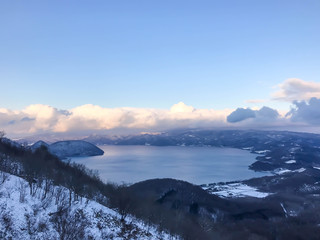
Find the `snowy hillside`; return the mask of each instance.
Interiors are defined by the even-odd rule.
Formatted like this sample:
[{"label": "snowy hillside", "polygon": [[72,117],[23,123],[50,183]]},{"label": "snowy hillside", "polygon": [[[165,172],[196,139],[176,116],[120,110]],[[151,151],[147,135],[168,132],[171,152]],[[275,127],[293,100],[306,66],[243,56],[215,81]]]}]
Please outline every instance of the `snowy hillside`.
[{"label": "snowy hillside", "polygon": [[153,226],[144,223],[132,217],[127,217],[122,221],[120,214],[94,201],[79,197],[77,201],[73,201],[70,206],[68,199],[69,190],[63,187],[53,185],[49,191],[45,191],[45,186],[39,186],[30,196],[30,190],[27,181],[19,177],[2,172],[0,172],[0,238],[5,239],[108,239],[178,239],[165,233],[157,231]]}]

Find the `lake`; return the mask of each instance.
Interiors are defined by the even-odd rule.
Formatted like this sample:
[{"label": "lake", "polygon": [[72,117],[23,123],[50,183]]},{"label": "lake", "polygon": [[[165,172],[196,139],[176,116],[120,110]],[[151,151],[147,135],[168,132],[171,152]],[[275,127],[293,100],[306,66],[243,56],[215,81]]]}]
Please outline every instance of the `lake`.
[{"label": "lake", "polygon": [[72,161],[86,165],[90,169],[98,170],[101,180],[118,183],[133,183],[147,179],[158,178],[173,178],[187,181],[196,184],[200,184],[248,179],[254,177],[264,176],[266,173],[255,172],[248,169],[249,165],[254,162],[257,155],[244,150],[229,148],[205,147],[192,147],[170,146],[165,147],[151,146],[98,146],[106,153],[101,156],[71,158]]}]

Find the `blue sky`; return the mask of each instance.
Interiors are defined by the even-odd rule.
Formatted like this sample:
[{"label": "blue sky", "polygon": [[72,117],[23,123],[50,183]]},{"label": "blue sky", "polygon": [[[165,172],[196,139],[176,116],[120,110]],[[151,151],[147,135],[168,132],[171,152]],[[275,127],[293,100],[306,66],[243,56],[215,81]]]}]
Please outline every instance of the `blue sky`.
[{"label": "blue sky", "polygon": [[[61,109],[67,109],[86,104],[92,104],[110,108],[117,107],[158,108],[166,109],[181,101],[196,108],[220,109],[252,106],[245,101],[251,99],[269,99],[274,86],[289,78],[296,78],[316,82],[320,82],[320,1],[269,1],[171,1],[0,1],[0,80],[1,86],[0,107],[12,109],[21,109],[31,104],[45,104]],[[283,108],[289,104],[273,101],[266,104],[272,107]]]}]

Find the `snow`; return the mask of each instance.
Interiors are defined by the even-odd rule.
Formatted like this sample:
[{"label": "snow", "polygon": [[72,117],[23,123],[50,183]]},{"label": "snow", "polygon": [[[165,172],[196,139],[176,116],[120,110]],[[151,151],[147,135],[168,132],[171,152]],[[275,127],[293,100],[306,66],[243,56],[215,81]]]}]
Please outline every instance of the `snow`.
[{"label": "snow", "polygon": [[301,169],[297,169],[292,172],[299,172],[300,173],[305,171],[307,169],[303,168],[299,168]]},{"label": "snow", "polygon": [[320,167],[315,167],[315,166],[312,168],[319,170],[320,170]]},{"label": "snow", "polygon": [[314,184],[303,184],[299,189],[299,191],[303,192],[307,192],[305,193],[310,192],[319,191],[320,189],[320,185],[319,187],[316,183]]},{"label": "snow", "polygon": [[291,172],[296,172],[301,173],[305,171],[307,169],[303,168],[301,168],[294,170],[292,170],[281,168],[274,170],[274,173],[279,175]]},{"label": "snow", "polygon": [[255,151],[255,153],[259,154],[263,154],[269,152],[269,150],[262,150],[260,151]]},{"label": "snow", "polygon": [[291,172],[291,170],[287,169],[280,168],[275,170],[274,169],[274,173],[280,175],[286,173]]},{"label": "snow", "polygon": [[296,163],[296,160],[289,160],[285,162],[287,164],[291,164]]},{"label": "snow", "polygon": [[[12,175],[7,174],[6,180],[2,183],[0,181],[0,239],[46,239],[48,240],[61,238],[56,224],[52,221],[52,217],[59,212],[59,207],[65,203],[69,206],[67,197],[63,202],[63,196],[68,196],[69,190],[60,186],[53,186],[51,193],[44,199],[42,198],[43,194],[43,189],[39,188],[35,195],[30,195],[28,183],[22,178]],[[166,233],[158,231],[156,227],[152,225],[148,225],[141,221],[131,216],[126,217],[125,222],[120,221],[121,217],[119,213],[94,201],[87,199],[83,197],[72,203],[67,212],[71,216],[82,212],[85,220],[86,218],[86,224],[84,229],[85,239],[113,239],[117,240],[124,239],[139,239],[143,240],[160,239],[180,239],[176,236],[173,236]],[[71,221],[67,221],[67,225],[80,224],[83,218],[81,217],[76,221],[70,217]],[[60,191],[62,200],[56,201],[57,191]],[[124,225],[130,225],[131,230],[124,230]]]},{"label": "snow", "polygon": [[286,216],[287,216],[287,211],[284,206],[283,203],[280,203],[281,206]]},{"label": "snow", "polygon": [[286,217],[287,218],[289,216],[294,217],[292,216],[297,216],[297,213],[296,212],[292,210],[288,211],[285,207],[283,203],[280,203],[281,206]]},{"label": "snow", "polygon": [[299,149],[300,151],[300,147],[298,146],[299,147],[294,147],[290,149],[289,150],[290,153],[294,153],[298,151]]},{"label": "snow", "polygon": [[244,150],[250,150],[254,147],[243,147],[245,148],[241,148]]},{"label": "snow", "polygon": [[247,185],[242,183],[229,183],[231,184],[215,185],[213,189],[209,187],[203,188],[212,194],[219,195],[217,196],[224,197],[249,197],[262,198],[266,197],[271,194],[269,193],[261,192],[256,188]]}]

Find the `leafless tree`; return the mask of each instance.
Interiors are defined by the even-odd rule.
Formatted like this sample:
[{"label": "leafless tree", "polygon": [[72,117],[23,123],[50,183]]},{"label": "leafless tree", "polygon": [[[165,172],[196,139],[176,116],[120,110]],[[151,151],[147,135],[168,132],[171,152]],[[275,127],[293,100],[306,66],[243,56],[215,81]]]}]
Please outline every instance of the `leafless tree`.
[{"label": "leafless tree", "polygon": [[72,212],[70,208],[66,207],[68,208],[59,208],[58,212],[57,212],[53,214],[52,215],[51,221],[53,222],[55,230],[57,231],[60,236],[60,240],[86,239],[85,238],[85,227],[89,225],[89,223],[82,209],[79,209],[74,212]]},{"label": "leafless tree", "polygon": [[26,195],[26,191],[27,185],[26,185],[24,180],[20,179],[18,182],[18,188],[19,192],[20,196],[19,194],[19,199],[20,203],[26,202],[25,201]]},{"label": "leafless tree", "polygon": [[0,184],[2,184],[9,178],[9,174],[5,172],[1,171],[0,172]]},{"label": "leafless tree", "polygon": [[4,131],[2,129],[0,132],[0,140],[6,135]]}]

